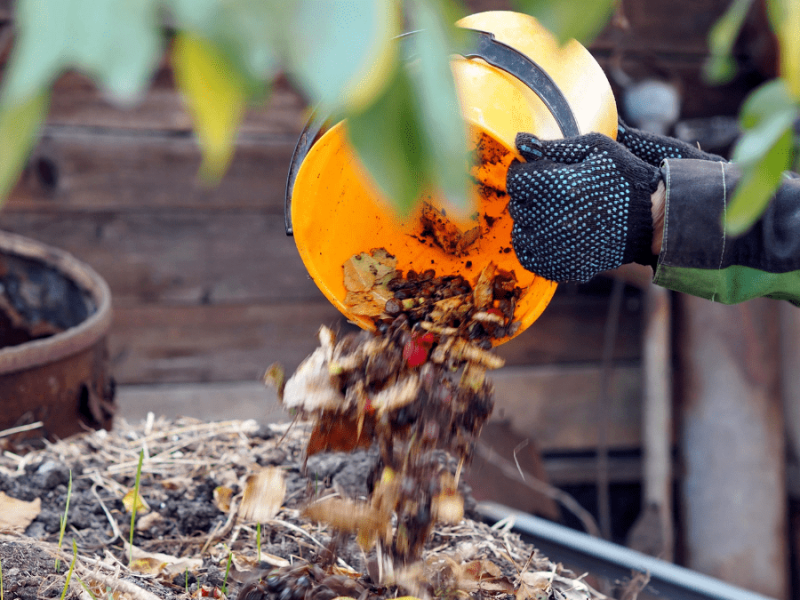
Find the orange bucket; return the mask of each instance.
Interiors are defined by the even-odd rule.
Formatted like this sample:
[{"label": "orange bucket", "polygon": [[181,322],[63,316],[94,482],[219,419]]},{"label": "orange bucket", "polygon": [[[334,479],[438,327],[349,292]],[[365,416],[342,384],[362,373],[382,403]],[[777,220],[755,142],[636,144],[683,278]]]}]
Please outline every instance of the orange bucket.
[{"label": "orange bucket", "polygon": [[328,299],[353,322],[366,329],[375,329],[371,319],[351,313],[344,302],[345,294],[342,265],[350,256],[382,247],[397,258],[397,269],[421,272],[433,268],[439,276],[457,274],[473,282],[489,262],[514,273],[524,293],[516,307],[515,317],[521,324],[515,336],[532,324],[547,306],[557,285],[524,269],[517,259],[511,243],[512,220],[508,212],[505,179],[508,166],[518,155],[513,141],[518,132],[530,132],[548,140],[596,131],[615,138],[617,126],[617,113],[613,93],[601,68],[586,49],[574,40],[563,46],[532,17],[514,12],[496,11],[470,15],[456,24],[474,31],[475,51],[451,61],[464,119],[468,126],[468,143],[478,158],[470,173],[474,182],[473,205],[477,210],[478,239],[457,255],[446,251],[426,236],[422,216],[424,202],[438,208],[445,204],[427,194],[411,214],[400,217],[374,183],[347,140],[344,120],[325,130],[321,122],[312,123],[301,136],[291,165],[287,190],[286,224],[309,274]]}]

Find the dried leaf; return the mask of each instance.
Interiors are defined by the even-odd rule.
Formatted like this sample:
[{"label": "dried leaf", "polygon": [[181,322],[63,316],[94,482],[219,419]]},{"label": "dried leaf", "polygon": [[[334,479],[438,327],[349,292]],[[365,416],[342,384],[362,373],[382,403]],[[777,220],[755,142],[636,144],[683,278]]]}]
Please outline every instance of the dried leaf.
[{"label": "dried leaf", "polygon": [[374,419],[368,418],[360,419],[353,415],[342,415],[338,414],[329,416],[329,418],[320,418],[312,431],[306,450],[306,457],[322,452],[350,452],[360,448],[366,449],[371,446],[374,427]]},{"label": "dried leaf", "polygon": [[268,367],[263,378],[263,381],[266,386],[275,389],[280,400],[283,396],[286,382],[286,376],[284,368],[280,363],[274,363]]},{"label": "dried leaf", "polygon": [[147,531],[156,526],[165,519],[159,512],[150,512],[139,518],[138,515],[135,525],[135,529],[138,531]]},{"label": "dried leaf", "polygon": [[462,231],[455,223],[446,216],[445,212],[439,210],[429,203],[423,203],[421,219],[424,230],[432,234],[436,242],[445,252],[458,256],[465,254],[468,249],[480,236],[480,226],[475,226],[466,231]]},{"label": "dried leaf", "polygon": [[11,497],[0,491],[0,532],[23,532],[37,517],[41,511],[41,498],[36,498],[30,502],[17,499]]},{"label": "dried leaf", "polygon": [[144,514],[151,509],[141,494],[136,495],[136,490],[132,489],[124,495],[122,501],[126,511],[129,513],[133,512],[135,503],[137,514]]},{"label": "dried leaf", "polygon": [[328,353],[325,348],[319,346],[309,357],[304,360],[293,375],[286,383],[282,400],[284,407],[288,409],[299,409],[307,413],[325,410],[334,410],[342,405],[344,401],[344,395],[332,386],[327,357]]},{"label": "dried leaf", "polygon": [[350,257],[343,265],[344,279],[344,284],[347,291],[354,292],[367,292],[373,287],[376,277],[375,261],[366,252]]},{"label": "dried leaf", "polygon": [[224,486],[217,486],[213,492],[213,498],[214,504],[221,512],[226,513],[230,510],[232,497],[234,492],[232,488]]},{"label": "dried leaf", "polygon": [[239,514],[246,520],[258,522],[266,522],[273,518],[280,508],[286,492],[286,485],[282,469],[271,467],[266,467],[247,477],[244,488],[244,492]]},{"label": "dried leaf", "polygon": [[142,558],[134,559],[129,568],[136,573],[148,575],[158,575],[168,564],[153,557]]},{"label": "dried leaf", "polygon": [[475,284],[473,292],[474,304],[479,309],[491,307],[493,299],[493,282],[496,266],[493,262],[489,262],[482,270]]},{"label": "dried leaf", "polygon": [[389,514],[377,510],[372,506],[366,503],[343,498],[328,498],[321,501],[313,503],[303,510],[303,516],[317,522],[325,523],[337,531],[349,533],[356,533],[359,544],[366,549],[370,548],[377,538],[388,540],[391,534],[391,519]]},{"label": "dried leaf", "polygon": [[[140,563],[141,573],[159,574],[167,576],[173,576],[179,573],[183,573],[187,570],[191,572],[195,572],[202,567],[203,560],[198,558],[180,558],[168,554],[153,552],[147,552],[133,545],[132,550],[132,556],[134,563]],[[157,572],[151,570],[158,568]],[[149,572],[145,569],[151,569]]]},{"label": "dried leaf", "polygon": [[419,379],[416,375],[411,374],[398,381],[394,384],[382,390],[372,398],[372,404],[379,416],[407,405],[415,400],[420,388],[420,383]]}]

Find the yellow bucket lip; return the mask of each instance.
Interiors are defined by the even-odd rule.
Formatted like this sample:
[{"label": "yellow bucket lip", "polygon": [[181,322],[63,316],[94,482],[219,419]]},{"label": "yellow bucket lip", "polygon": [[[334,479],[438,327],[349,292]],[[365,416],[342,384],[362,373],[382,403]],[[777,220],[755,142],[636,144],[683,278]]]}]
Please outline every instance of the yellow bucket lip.
[{"label": "yellow bucket lip", "polygon": [[[315,141],[298,168],[292,191],[291,221],[298,250],[308,272],[325,296],[351,321],[370,331],[376,327],[371,319],[351,313],[345,302],[342,264],[353,255],[381,247],[397,257],[400,271],[434,269],[439,276],[459,274],[473,282],[488,261],[516,274],[520,286],[528,290],[518,304],[514,319],[520,321],[517,336],[541,315],[555,292],[556,284],[526,271],[517,260],[510,239],[512,223],[504,196],[505,170],[513,157],[519,158],[513,143],[517,131],[528,131],[549,139],[562,137],[554,118],[534,92],[518,80],[480,60],[459,58],[452,61],[466,122],[470,123],[473,135],[485,134],[505,151],[502,167],[487,175],[496,193],[479,196],[478,209],[482,237],[465,257],[450,256],[421,235],[420,207],[408,217],[399,217],[378,190],[347,141],[346,122],[338,122]],[[460,21],[458,25],[492,33],[499,41],[521,50],[542,66],[552,66],[547,72],[556,83],[572,107],[581,132],[598,131],[615,137],[617,118],[613,95],[604,74],[586,49],[576,42],[562,48],[533,18],[517,13],[497,11],[472,15]],[[584,98],[585,91],[595,94],[599,107]],[[563,70],[554,73],[552,65],[560,65],[560,60],[570,61]],[[572,81],[576,74],[585,73],[585,81]],[[509,336],[494,343],[509,341]]]}]

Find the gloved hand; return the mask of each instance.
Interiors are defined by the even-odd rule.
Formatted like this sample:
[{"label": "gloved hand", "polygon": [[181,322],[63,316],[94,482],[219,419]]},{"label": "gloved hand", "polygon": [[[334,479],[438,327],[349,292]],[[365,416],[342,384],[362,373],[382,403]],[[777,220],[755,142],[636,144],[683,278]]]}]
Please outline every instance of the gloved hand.
[{"label": "gloved hand", "polygon": [[519,261],[527,269],[550,280],[586,282],[598,273],[632,261],[652,265],[655,259],[650,248],[653,232],[651,209],[651,197],[661,178],[660,169],[638,158],[622,145],[601,134],[595,133],[562,140],[542,141],[529,134],[519,133],[516,138],[517,148],[527,162],[514,161],[507,172],[507,191],[510,196],[509,209],[513,219],[512,242]]},{"label": "gloved hand", "polygon": [[698,159],[722,162],[726,162],[724,158],[717,155],[704,152],[697,148],[680,140],[666,136],[662,136],[636,129],[629,126],[619,119],[618,124],[617,142],[621,143],[632,153],[652,166],[660,167],[663,160],[667,158],[679,158]]}]

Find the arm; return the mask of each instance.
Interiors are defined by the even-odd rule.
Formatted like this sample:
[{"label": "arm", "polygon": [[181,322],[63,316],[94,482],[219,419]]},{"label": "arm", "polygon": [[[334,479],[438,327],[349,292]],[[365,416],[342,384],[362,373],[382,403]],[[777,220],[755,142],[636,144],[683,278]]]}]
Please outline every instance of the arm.
[{"label": "arm", "polygon": [[740,177],[740,171],[735,164],[683,159],[666,159],[661,169],[664,182],[663,211],[659,207],[660,199],[653,195],[653,211],[656,218],[663,213],[663,227],[655,226],[652,250],[659,255],[653,282],[661,286],[727,304],[731,304],[757,297],[784,299],[800,306],[800,180],[787,177],[761,217],[747,233],[735,238],[725,235],[722,225],[723,215]]}]

